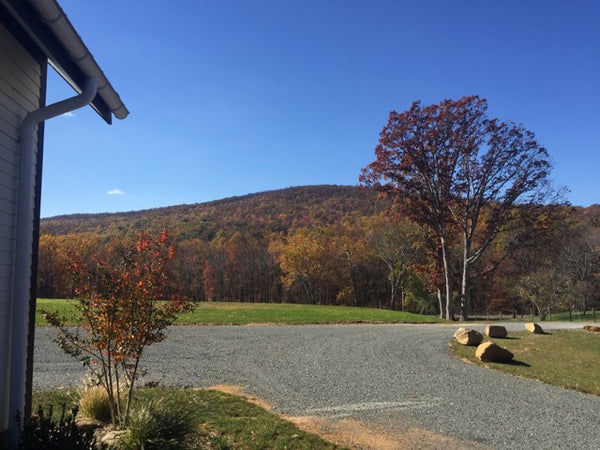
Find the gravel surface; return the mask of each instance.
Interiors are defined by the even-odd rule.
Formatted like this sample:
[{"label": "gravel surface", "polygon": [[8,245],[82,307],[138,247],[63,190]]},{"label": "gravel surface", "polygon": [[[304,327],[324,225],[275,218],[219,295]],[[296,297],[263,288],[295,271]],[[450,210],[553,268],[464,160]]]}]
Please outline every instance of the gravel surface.
[{"label": "gravel surface", "polygon": [[[403,433],[412,428],[419,427],[468,442],[483,444],[497,449],[556,448],[600,449],[600,398],[502,374],[456,360],[449,354],[447,344],[458,325],[354,325],[322,326],[238,326],[172,327],[166,340],[147,349],[143,359],[148,375],[143,381],[155,381],[164,386],[183,386],[206,387],[219,384],[241,385],[245,392],[266,400],[276,411],[289,416],[321,416],[333,419],[346,418],[359,420],[391,433]],[[64,354],[52,340],[55,330],[37,327],[34,372],[34,389],[77,388],[85,372],[75,360]],[[583,324],[544,324],[544,329],[571,327],[580,328]],[[522,330],[524,324],[507,324],[507,328]],[[482,331],[486,326],[468,325]]]}]

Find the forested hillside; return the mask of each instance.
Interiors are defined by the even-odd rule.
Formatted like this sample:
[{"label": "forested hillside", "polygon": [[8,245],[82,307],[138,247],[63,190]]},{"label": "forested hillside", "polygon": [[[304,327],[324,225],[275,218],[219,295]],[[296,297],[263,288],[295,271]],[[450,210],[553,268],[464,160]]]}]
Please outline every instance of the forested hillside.
[{"label": "forested hillside", "polygon": [[[120,264],[127,249],[141,232],[157,236],[165,230],[176,243],[175,258],[171,261],[168,294],[203,301],[290,302],[382,307],[434,314],[441,312],[437,292],[441,272],[436,264],[438,251],[429,233],[404,217],[399,206],[369,190],[346,186],[306,186],[255,194],[192,205],[183,205],[136,212],[63,216],[45,219],[41,222],[38,280],[38,297],[63,298],[75,296],[69,270],[74,258],[92,263],[98,258]],[[589,308],[599,304],[600,244],[600,206],[586,208],[561,207],[560,220],[540,221],[535,241],[521,243],[514,231],[527,223],[526,218],[517,214],[474,268],[471,311],[528,313],[533,309],[542,315],[550,311]],[[454,237],[449,243],[453,261],[459,261],[460,241]],[[452,276],[459,280],[460,272],[456,263]]]},{"label": "forested hillside", "polygon": [[141,231],[156,232],[167,230],[182,240],[193,239],[212,240],[219,231],[227,233],[235,231],[286,232],[291,228],[306,226],[328,225],[359,216],[369,216],[388,209],[391,203],[388,199],[378,198],[376,193],[357,187],[324,185],[298,187],[228,198],[205,203],[181,205],[147,210],[119,213],[65,215],[43,219],[41,225],[41,232],[57,236],[75,233],[93,233],[105,236],[116,234],[127,235]]}]

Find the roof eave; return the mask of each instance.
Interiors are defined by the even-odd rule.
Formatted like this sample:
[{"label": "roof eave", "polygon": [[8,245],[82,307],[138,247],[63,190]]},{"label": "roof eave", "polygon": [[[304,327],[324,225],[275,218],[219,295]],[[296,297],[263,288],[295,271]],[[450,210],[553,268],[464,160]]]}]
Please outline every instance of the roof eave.
[{"label": "roof eave", "polygon": [[50,64],[79,94],[82,90],[86,79],[93,76],[98,79],[98,93],[91,105],[107,123],[112,123],[112,114],[119,119],[125,119],[130,113],[98,64],[56,0],[0,0],[6,6],[10,9],[14,17],[27,32],[47,57]]}]

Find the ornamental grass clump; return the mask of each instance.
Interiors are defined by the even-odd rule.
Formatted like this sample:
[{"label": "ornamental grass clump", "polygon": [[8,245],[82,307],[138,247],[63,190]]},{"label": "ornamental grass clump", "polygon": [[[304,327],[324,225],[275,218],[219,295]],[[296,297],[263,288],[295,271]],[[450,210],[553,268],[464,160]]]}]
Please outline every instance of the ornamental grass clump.
[{"label": "ornamental grass clump", "polygon": [[81,416],[94,419],[104,423],[111,423],[111,408],[108,393],[104,387],[100,385],[94,385],[80,390],[79,409]]},{"label": "ornamental grass clump", "polygon": [[189,309],[189,302],[180,299],[167,292],[170,265],[174,257],[175,247],[170,236],[164,231],[156,239],[143,232],[133,241],[124,239],[103,253],[86,258],[76,251],[69,252],[69,267],[78,301],[77,306],[80,318],[77,327],[68,326],[66,318],[61,318],[55,313],[43,312],[46,320],[61,331],[57,341],[65,352],[77,358],[90,369],[96,383],[104,388],[109,400],[111,423],[125,428],[128,420],[135,381],[142,373],[139,364],[143,351],[147,346],[165,339],[166,330],[180,313]]},{"label": "ornamental grass clump", "polygon": [[185,438],[194,431],[194,422],[191,418],[189,412],[182,410],[162,401],[158,400],[138,404],[132,409],[127,429],[127,433],[123,438],[120,444],[122,449],[169,450],[185,449]]}]

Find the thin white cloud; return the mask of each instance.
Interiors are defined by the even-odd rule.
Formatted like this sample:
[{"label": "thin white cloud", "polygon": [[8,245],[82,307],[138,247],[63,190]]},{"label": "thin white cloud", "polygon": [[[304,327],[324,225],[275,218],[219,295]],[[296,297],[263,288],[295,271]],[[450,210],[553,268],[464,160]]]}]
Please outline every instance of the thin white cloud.
[{"label": "thin white cloud", "polygon": [[75,114],[72,112],[67,112],[63,114],[62,115],[62,116],[67,117],[75,117]]},{"label": "thin white cloud", "polygon": [[112,195],[125,195],[125,192],[117,188],[109,191],[107,191],[107,194]]}]

